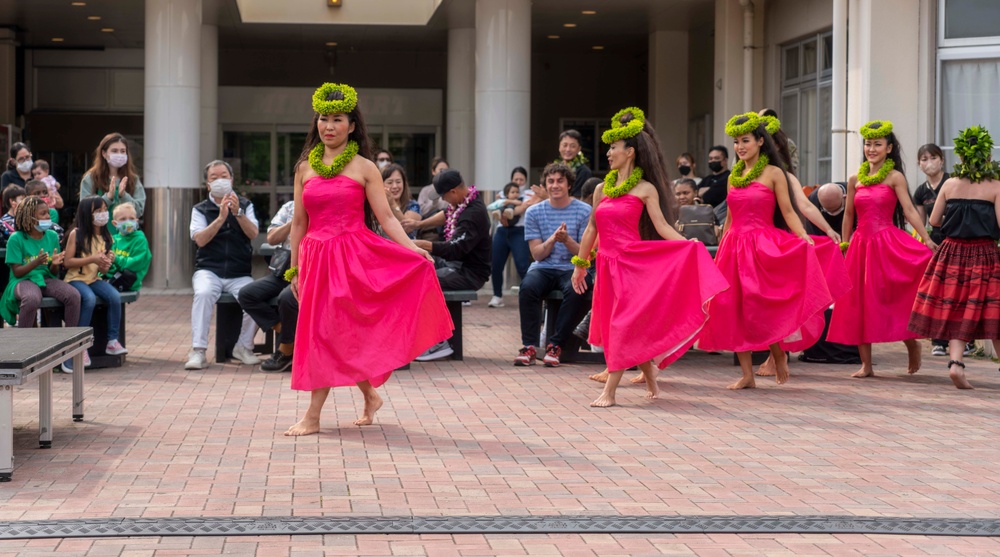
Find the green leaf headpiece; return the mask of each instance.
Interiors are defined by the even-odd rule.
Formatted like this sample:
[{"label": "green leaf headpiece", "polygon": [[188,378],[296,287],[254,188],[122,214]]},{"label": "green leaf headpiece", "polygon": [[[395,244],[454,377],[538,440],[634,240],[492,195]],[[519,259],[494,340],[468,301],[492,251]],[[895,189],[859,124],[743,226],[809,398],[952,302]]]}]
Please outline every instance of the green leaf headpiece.
[{"label": "green leaf headpiece", "polygon": [[[611,121],[611,129],[606,131],[602,135],[602,139],[605,144],[611,144],[617,141],[631,138],[637,135],[643,130],[645,123],[645,116],[643,111],[636,107],[628,107],[621,110],[615,114]],[[620,120],[627,114],[631,114],[632,119],[623,124]]]},{"label": "green leaf headpiece", "polygon": [[860,134],[864,139],[868,140],[886,137],[893,132],[893,124],[887,120],[873,120],[861,127]]},{"label": "green leaf headpiece", "polygon": [[764,121],[756,112],[748,112],[746,113],[733,116],[727,123],[725,129],[726,134],[734,138],[750,133],[761,125]]},{"label": "green leaf headpiece", "polygon": [[[344,84],[325,83],[314,92],[312,99],[312,106],[315,112],[324,115],[339,113],[347,114],[351,112],[357,107],[358,97],[356,90],[351,86]],[[336,92],[340,92],[344,99],[338,100],[334,98]]]}]

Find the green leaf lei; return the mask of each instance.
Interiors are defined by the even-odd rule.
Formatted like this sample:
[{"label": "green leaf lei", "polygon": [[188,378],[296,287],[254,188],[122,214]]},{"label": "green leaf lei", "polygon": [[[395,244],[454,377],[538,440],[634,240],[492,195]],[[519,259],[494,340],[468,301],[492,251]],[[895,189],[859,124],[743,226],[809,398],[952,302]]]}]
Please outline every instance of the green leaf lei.
[{"label": "green leaf lei", "polygon": [[324,147],[324,143],[319,143],[310,151],[309,158],[310,165],[315,172],[324,178],[331,178],[339,174],[344,168],[357,154],[359,150],[359,146],[354,140],[350,140],[341,154],[335,157],[333,162],[330,166],[323,164]]},{"label": "green leaf lei", "polygon": [[621,185],[615,185],[619,174],[617,170],[612,170],[606,175],[602,191],[605,196],[613,198],[617,198],[623,196],[639,183],[643,176],[643,171],[640,167],[636,167],[631,173],[628,179],[624,181]]},{"label": "green leaf lei", "polygon": [[[312,106],[315,112],[324,115],[338,113],[348,114],[356,108],[358,100],[358,96],[356,90],[351,86],[344,84],[325,83],[314,92],[312,99]],[[343,96],[343,100],[337,100],[332,98],[335,92],[340,92]]]},{"label": "green leaf lei", "polygon": [[[643,111],[636,107],[628,107],[621,110],[614,115],[611,121],[612,129],[605,131],[602,135],[602,141],[609,145],[617,141],[631,138],[641,133],[644,128],[645,120],[645,116]],[[624,124],[620,121],[625,115],[631,113],[633,118]]]},{"label": "green leaf lei", "polygon": [[960,158],[960,163],[955,165],[952,176],[966,179],[973,183],[979,183],[985,181],[998,179],[1000,175],[1000,163],[991,160],[993,141],[988,131],[980,126],[974,126],[961,131],[954,141],[955,151]]},{"label": "green leaf lei", "polygon": [[758,160],[748,173],[743,175],[746,164],[742,159],[737,161],[734,165],[730,174],[729,181],[732,186],[736,188],[742,188],[746,187],[752,182],[759,178],[765,168],[769,163],[769,159],[766,155],[762,154],[758,156]]},{"label": "green leaf lei", "polygon": [[887,158],[878,172],[874,175],[869,175],[870,171],[870,165],[867,160],[862,163],[858,172],[858,178],[859,182],[866,186],[874,185],[883,183],[888,175],[894,168],[895,164],[893,160]]},{"label": "green leaf lei", "polygon": [[560,158],[558,158],[552,161],[552,164],[566,164],[574,169],[580,166],[585,166],[589,161],[581,150],[573,159],[571,159],[568,163]]}]

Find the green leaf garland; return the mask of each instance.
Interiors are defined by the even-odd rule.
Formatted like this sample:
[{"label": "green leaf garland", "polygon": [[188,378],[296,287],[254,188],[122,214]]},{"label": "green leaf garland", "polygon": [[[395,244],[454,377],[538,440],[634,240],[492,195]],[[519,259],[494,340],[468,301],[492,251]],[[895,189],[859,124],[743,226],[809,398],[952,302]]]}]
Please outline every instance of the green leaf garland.
[{"label": "green leaf garland", "polygon": [[734,188],[744,188],[757,179],[763,172],[765,168],[769,163],[769,158],[765,155],[761,154],[755,164],[746,175],[743,175],[746,165],[742,159],[737,161],[734,165],[730,174],[729,181]]},{"label": "green leaf garland", "polygon": [[894,168],[896,163],[891,159],[886,159],[878,172],[874,175],[869,175],[870,171],[870,165],[867,160],[862,163],[858,172],[858,178],[859,182],[866,186],[880,184],[884,183],[885,179]]},{"label": "green leaf garland", "polygon": [[619,185],[615,185],[619,175],[618,170],[612,170],[606,175],[602,190],[604,195],[608,197],[615,198],[623,196],[639,183],[643,176],[643,171],[640,167],[636,167],[631,173],[628,179]]},{"label": "green leaf garland", "polygon": [[960,132],[954,141],[955,151],[960,158],[960,163],[955,165],[952,176],[966,179],[973,183],[977,183],[1000,178],[1000,163],[991,160],[993,141],[988,131],[980,126],[973,126]]},{"label": "green leaf garland", "polygon": [[359,151],[359,147],[356,141],[350,140],[341,154],[336,156],[332,164],[328,166],[323,163],[323,158],[325,146],[322,142],[317,144],[310,152],[309,157],[309,162],[312,169],[319,175],[328,179],[338,175]]}]

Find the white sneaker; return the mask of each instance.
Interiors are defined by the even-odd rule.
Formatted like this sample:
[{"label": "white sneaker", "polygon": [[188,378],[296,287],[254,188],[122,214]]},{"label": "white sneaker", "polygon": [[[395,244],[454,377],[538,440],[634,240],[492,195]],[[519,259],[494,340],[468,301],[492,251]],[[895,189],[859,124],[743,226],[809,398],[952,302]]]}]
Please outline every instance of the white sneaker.
[{"label": "white sneaker", "polygon": [[92,363],[88,350],[83,352],[84,368],[88,368],[91,367]]},{"label": "white sneaker", "polygon": [[252,350],[246,348],[238,345],[233,347],[233,358],[237,359],[242,363],[248,365],[256,365],[261,363],[261,360],[255,356]]},{"label": "white sneaker", "polygon": [[454,352],[447,340],[445,340],[429,348],[426,352],[415,358],[416,361],[431,361],[451,356]]},{"label": "white sneaker", "polygon": [[65,362],[63,362],[60,366],[61,371],[64,373],[68,374],[72,374],[73,372],[71,365],[69,365]]},{"label": "white sneaker", "polygon": [[504,307],[504,303],[502,297],[497,296],[493,296],[489,302],[487,307],[497,308]]},{"label": "white sneaker", "polygon": [[105,353],[109,355],[123,355],[128,354],[128,350],[119,343],[118,339],[107,342]]},{"label": "white sneaker", "polygon": [[188,353],[188,360],[183,369],[190,370],[196,370],[205,369],[208,365],[205,349],[194,349]]}]

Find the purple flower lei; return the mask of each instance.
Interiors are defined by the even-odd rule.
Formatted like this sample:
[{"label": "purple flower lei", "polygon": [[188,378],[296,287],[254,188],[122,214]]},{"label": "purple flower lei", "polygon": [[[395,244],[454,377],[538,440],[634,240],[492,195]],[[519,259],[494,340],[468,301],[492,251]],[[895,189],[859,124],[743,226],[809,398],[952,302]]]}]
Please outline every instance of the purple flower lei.
[{"label": "purple flower lei", "polygon": [[462,203],[457,206],[453,206],[446,209],[445,241],[449,241],[453,238],[458,218],[472,200],[476,198],[478,194],[477,188],[473,185]]}]

